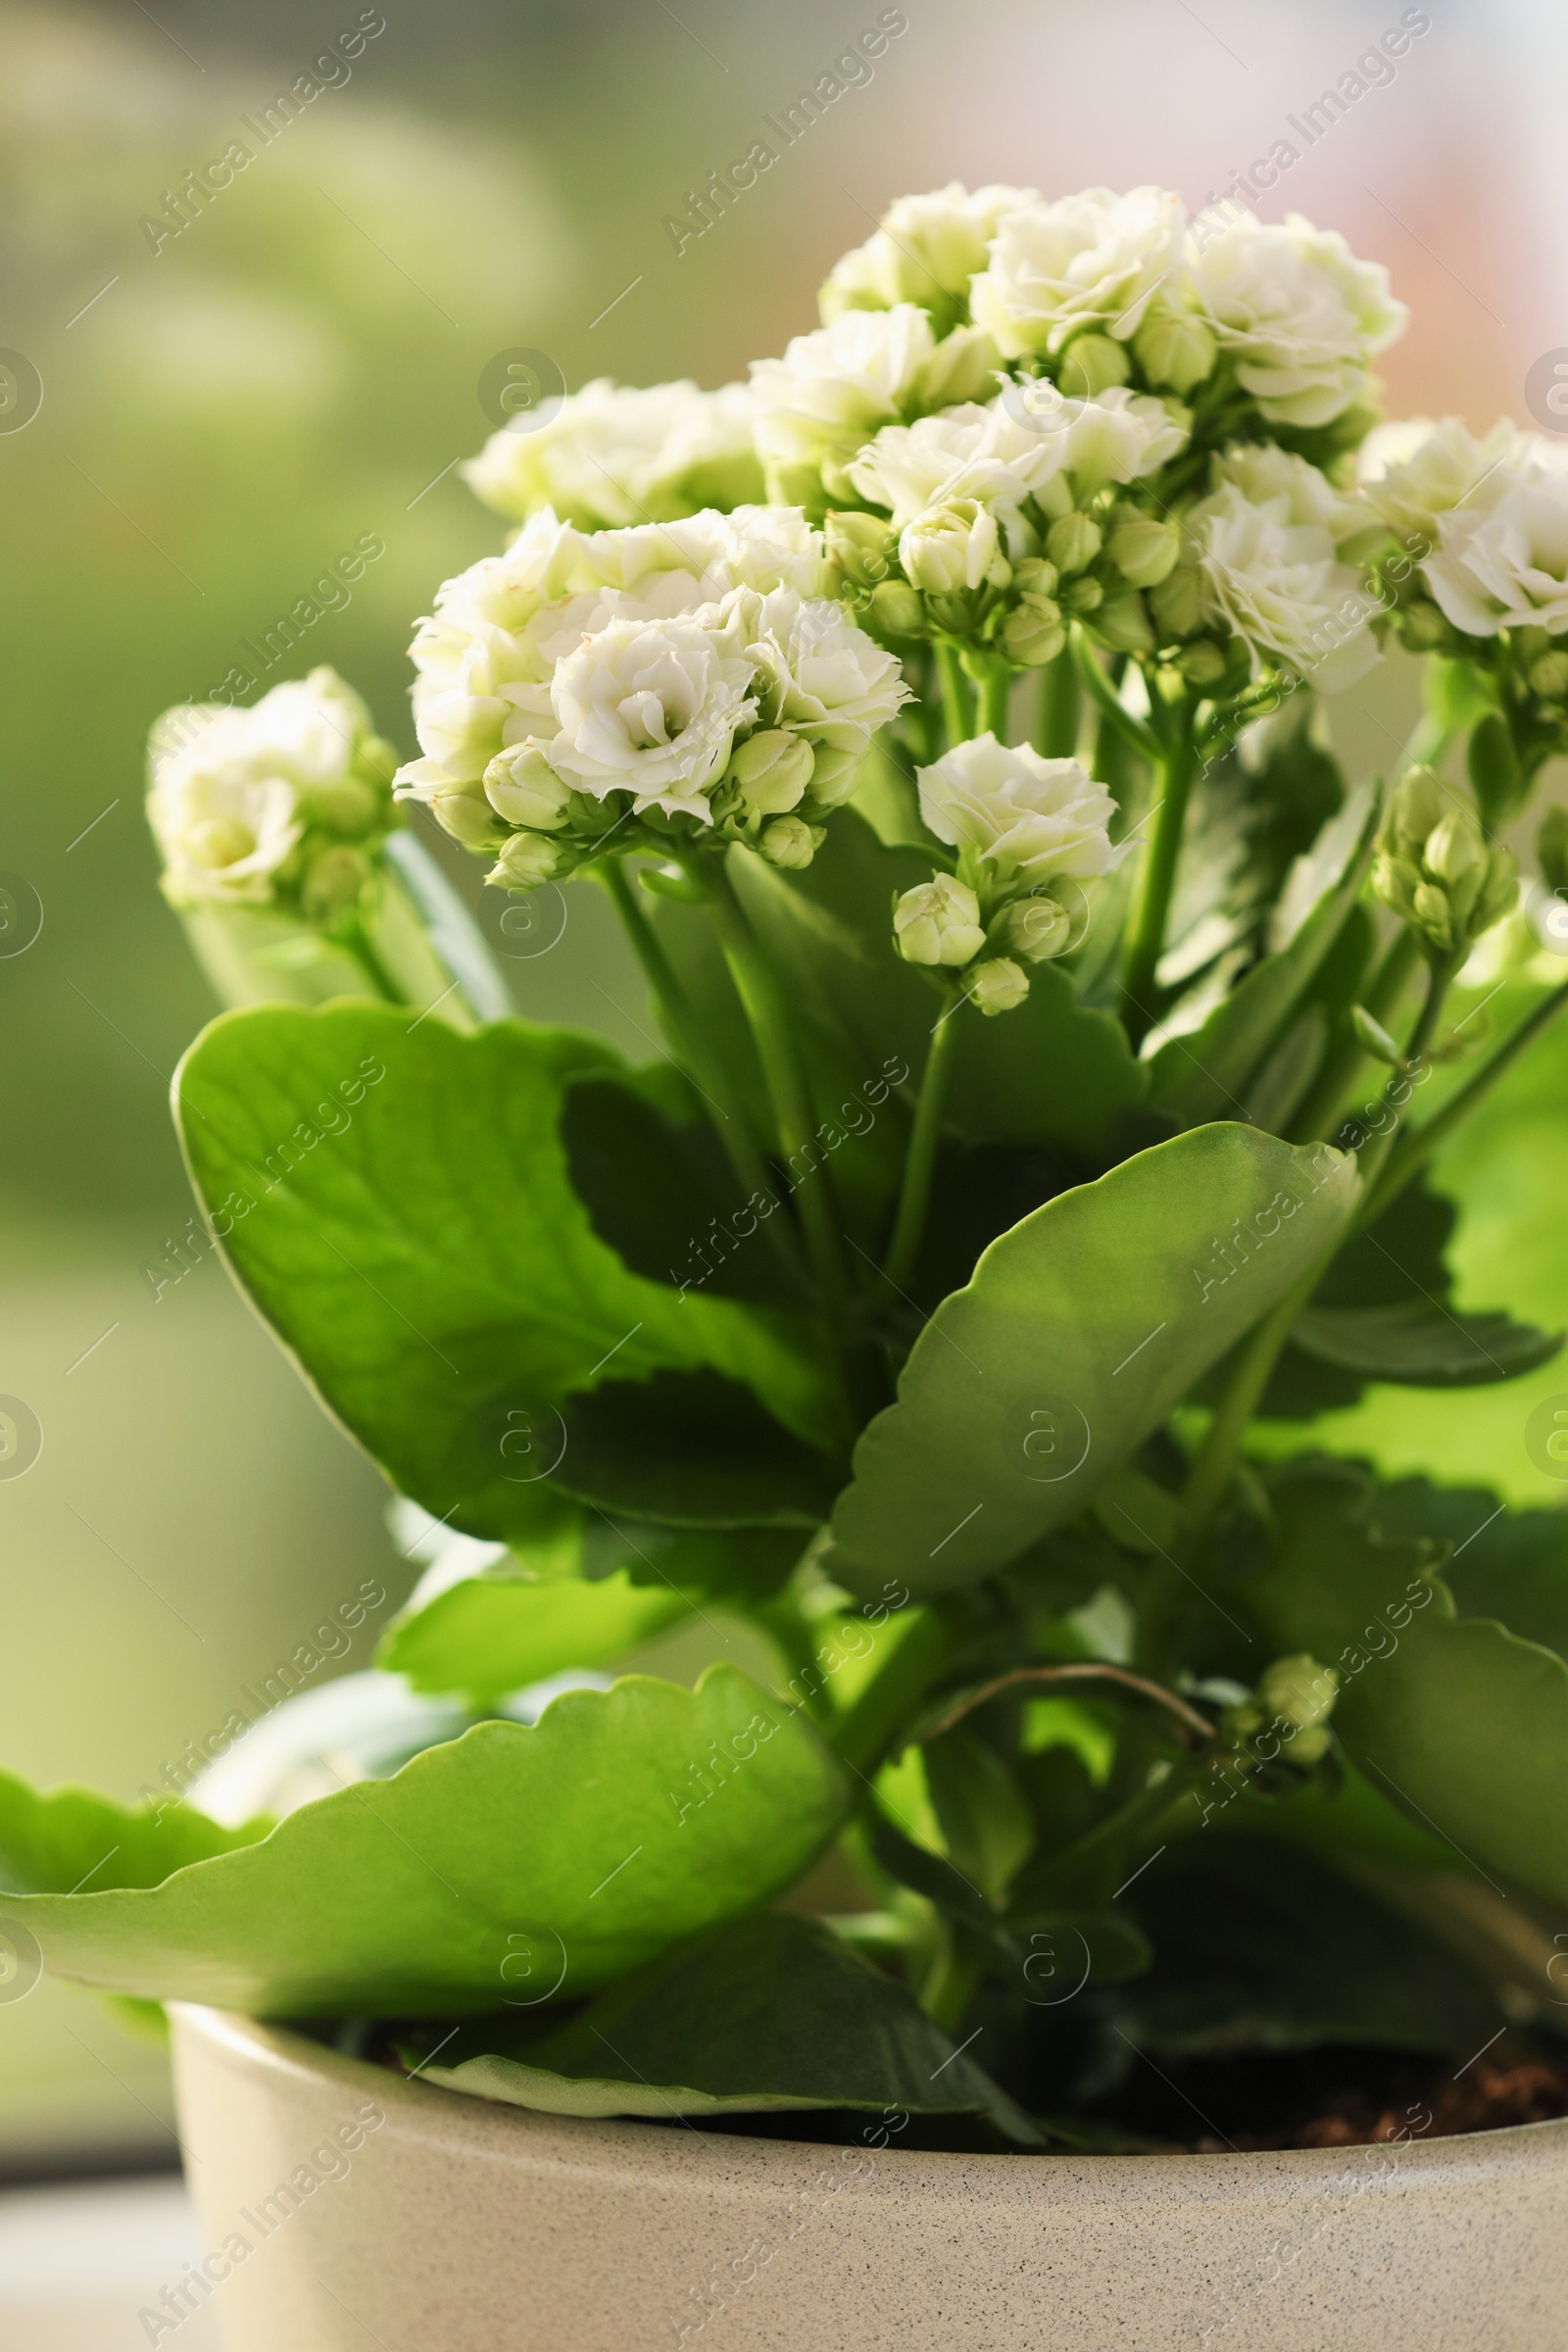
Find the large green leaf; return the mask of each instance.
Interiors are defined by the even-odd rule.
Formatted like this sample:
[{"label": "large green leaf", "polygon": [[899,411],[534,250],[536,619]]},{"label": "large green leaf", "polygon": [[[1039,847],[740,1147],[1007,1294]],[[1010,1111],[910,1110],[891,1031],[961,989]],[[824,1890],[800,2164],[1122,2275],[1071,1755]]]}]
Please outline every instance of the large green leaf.
[{"label": "large green leaf", "polygon": [[1421,1387],[1474,1387],[1511,1378],[1547,1362],[1561,1349],[1563,1334],[1547,1334],[1501,1313],[1461,1315],[1434,1298],[1419,1298],[1393,1303],[1352,1307],[1313,1307],[1301,1315],[1293,1333],[1293,1345],[1309,1355],[1356,1374],[1359,1378]]},{"label": "large green leaf", "polygon": [[[355,1783],[291,1814],[259,1842],[179,1868],[152,1888],[118,1888],[109,1860],[87,1892],[12,1895],[7,1908],[38,1937],[47,1970],[104,1990],[200,2001],[263,2016],[467,2014],[597,1988],[682,1939],[757,1904],[794,1880],[833,1831],[845,1799],[841,1773],[805,1720],[730,1667],[712,1668],[694,1692],[644,1676],[556,1699],[535,1727],[493,1721],[419,1754],[389,1780]],[[24,1797],[14,1849],[9,1790],[0,1788],[0,1860],[25,1864],[34,1799]]]},{"label": "large green leaf", "polygon": [[492,1700],[571,1666],[594,1666],[626,1653],[691,1612],[689,1597],[671,1587],[634,1585],[623,1570],[595,1583],[576,1578],[543,1578],[511,1564],[467,1576],[416,1606],[418,1598],[388,1627],[377,1648],[376,1663],[386,1671],[404,1674],[416,1691],[462,1692]]},{"label": "large green leaf", "polygon": [[568,2024],[541,2037],[522,2023],[466,2025],[443,2045],[441,2029],[403,2044],[403,2054],[428,2080],[464,2091],[563,2115],[652,2117],[833,2108],[1016,2115],[969,2055],[959,2053],[906,1992],[816,1923],[789,1915],[764,1915],[734,1923],[693,1948],[684,1948],[597,1998]]},{"label": "large green leaf", "polygon": [[1432,1571],[1433,1545],[1384,1537],[1379,1524],[1379,1489],[1357,1466],[1309,1457],[1281,1466],[1268,1481],[1280,1536],[1268,1568],[1234,1588],[1236,1599],[1277,1654],[1307,1650],[1342,1677],[1333,1725],[1372,1783],[1449,1843],[1458,1866],[1509,1878],[1552,1900],[1568,1900],[1568,1667],[1560,1656],[1486,1618],[1458,1618],[1451,1593]]},{"label": "large green leaf", "polygon": [[70,1787],[42,1796],[15,1776],[0,1772],[0,1886],[22,1893],[73,1894],[78,1886],[150,1887],[189,1865],[256,1841],[272,1826],[265,1819],[227,1830],[184,1802],[129,1809],[87,1789]]},{"label": "large green leaf", "polygon": [[[561,1126],[564,1095],[572,1079],[621,1069],[609,1048],[577,1034],[503,1022],[466,1038],[381,1007],[344,1004],[315,1013],[274,1007],[219,1018],[183,1059],[177,1081],[178,1116],[193,1175],[237,1274],[331,1407],[403,1488],[438,1516],[478,1535],[524,1534],[537,1515],[541,1478],[571,1467],[563,1405],[609,1383],[641,1383],[662,1372],[707,1373],[766,1407],[780,1446],[800,1457],[833,1431],[829,1391],[809,1327],[782,1311],[645,1278],[602,1239],[570,1184]],[[715,1467],[729,1473],[731,1446],[714,1443]],[[688,1468],[694,1506],[701,1502],[701,1469]]]},{"label": "large green leaf", "polygon": [[1507,1506],[1496,1494],[1483,1488],[1444,1488],[1418,1478],[1381,1489],[1377,1504],[1378,1523],[1388,1533],[1427,1538],[1449,1547],[1441,1571],[1462,1616],[1495,1618],[1523,1638],[1568,1656],[1568,1514],[1560,1510],[1523,1510]]},{"label": "large green leaf", "polygon": [[1348,805],[1329,829],[1331,835],[1352,820],[1356,828],[1329,862],[1322,895],[1288,944],[1256,964],[1195,1034],[1173,1037],[1153,1057],[1150,1093],[1151,1104],[1187,1127],[1236,1112],[1268,1056],[1303,1002],[1359,895],[1374,846],[1378,803],[1370,805]]},{"label": "large green leaf", "polygon": [[835,1574],[860,1588],[898,1574],[918,1596],[965,1583],[1010,1562],[1032,1543],[1076,1515],[1095,1489],[1167,1414],[1201,1373],[1287,1292],[1325,1250],[1357,1194],[1352,1163],[1322,1146],[1307,1152],[1236,1125],[1217,1125],[1173,1139],[1044,1205],[986,1250],[966,1288],[944,1300],[915,1345],[900,1380],[899,1400],[870,1423],[855,1452],[855,1481],[835,1509]]},{"label": "large green leaf", "polygon": [[1494,1994],[1424,1928],[1317,1855],[1255,1834],[1225,1831],[1181,1839],[1139,1878],[1127,1899],[1154,1949],[1153,1967],[1118,1998],[1137,2037],[1164,2053],[1187,2055],[1349,2043],[1469,2055],[1502,2025]]}]

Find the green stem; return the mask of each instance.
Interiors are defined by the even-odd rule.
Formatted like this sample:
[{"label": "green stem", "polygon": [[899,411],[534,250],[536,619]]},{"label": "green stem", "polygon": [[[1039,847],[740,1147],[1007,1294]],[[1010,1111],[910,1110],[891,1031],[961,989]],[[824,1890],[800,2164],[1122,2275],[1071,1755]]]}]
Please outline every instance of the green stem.
[{"label": "green stem", "polygon": [[951,1660],[956,1646],[953,1629],[939,1608],[927,1607],[909,1611],[904,1632],[837,1723],[829,1741],[848,1769],[868,1778],[885,1757],[931,1682]]},{"label": "green stem", "polygon": [[973,733],[973,694],[970,682],[963,669],[957,645],[950,641],[939,641],[937,648],[937,659],[945,728],[949,747],[971,737]]},{"label": "green stem", "polygon": [[1008,742],[1010,690],[1013,674],[1011,665],[998,658],[987,670],[981,691],[980,733],[991,732],[1001,745]]},{"label": "green stem", "polygon": [[[1298,1144],[1332,1135],[1342,1120],[1345,1098],[1365,1055],[1347,1018],[1330,1047],[1321,1071],[1292,1124],[1289,1139]],[[1420,942],[1409,926],[1401,926],[1388,947],[1361,1000],[1366,1010],[1386,1026],[1391,1020],[1421,959]]]},{"label": "green stem", "polygon": [[1457,1090],[1446,1104],[1418,1130],[1407,1134],[1372,1195],[1364,1213],[1364,1222],[1371,1223],[1386,1210],[1541,1031],[1568,1004],[1568,981],[1544,997]]},{"label": "green stem", "polygon": [[956,2035],[966,2015],[980,1973],[978,1958],[959,1948],[959,1937],[950,1929],[947,1942],[919,1993],[920,2005],[934,2024],[951,2036]]},{"label": "green stem", "polygon": [[944,1105],[957,1032],[958,990],[949,987],[943,1011],[933,1030],[905,1164],[895,1222],[884,1269],[888,1282],[901,1289],[912,1271],[923,1236],[941,1132]]},{"label": "green stem", "polygon": [[1194,749],[1184,730],[1176,730],[1157,756],[1155,782],[1159,797],[1154,807],[1124,956],[1121,983],[1126,1026],[1135,1045],[1141,1042],[1155,1019],[1156,969],[1161,956],[1180,854],[1186,810],[1198,769]]},{"label": "green stem", "polygon": [[415,1009],[415,1003],[393,978],[371,941],[367,924],[359,914],[352,914],[335,927],[337,941],[359,964],[368,980],[373,994],[383,1002],[398,1007]]},{"label": "green stem", "polygon": [[[621,859],[609,858],[598,873],[618,913],[677,1056],[690,1072],[738,1179],[750,1196],[776,1199],[777,1188],[747,1118],[729,1096],[727,1078],[710,1049],[685,990],[662,946]],[[770,1214],[760,1221],[797,1281],[805,1271],[786,1219]]]},{"label": "green stem", "polygon": [[1131,748],[1152,762],[1157,762],[1161,753],[1160,745],[1152,730],[1126,710],[1080,627],[1075,624],[1070,641],[1070,656],[1079,681],[1105,720]]},{"label": "green stem", "polygon": [[1134,1838],[1156,1838],[1166,1813],[1173,1815],[1188,1795],[1188,1786],[1206,1765],[1201,1758],[1179,1764],[1158,1784],[1138,1789],[1106,1817],[1052,1858],[1039,1877],[1055,1901],[1071,1896],[1108,1905],[1125,1871]]},{"label": "green stem", "polygon": [[1079,678],[1070,653],[1065,651],[1042,669],[1034,734],[1034,747],[1046,758],[1071,758],[1076,754],[1081,718],[1082,696]]},{"label": "green stem", "polygon": [[816,1139],[809,1099],[780,987],[758,944],[721,858],[705,860],[704,884],[709,893],[723,953],[753,1033],[778,1129],[780,1147],[791,1175],[808,1254],[825,1304],[837,1316],[847,1296],[844,1256],[830,1174]]}]

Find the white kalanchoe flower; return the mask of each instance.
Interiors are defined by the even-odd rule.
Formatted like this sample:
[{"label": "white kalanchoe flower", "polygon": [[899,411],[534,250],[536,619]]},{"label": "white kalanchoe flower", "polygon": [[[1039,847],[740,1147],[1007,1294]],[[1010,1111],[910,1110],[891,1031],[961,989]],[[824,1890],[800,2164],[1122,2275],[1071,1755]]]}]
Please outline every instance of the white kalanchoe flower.
[{"label": "white kalanchoe flower", "polygon": [[988,330],[1005,357],[1059,353],[1074,334],[1093,329],[1122,342],[1135,335],[1155,289],[1173,268],[1185,220],[1178,197],[1146,185],[1119,196],[1106,188],[1093,188],[1052,203],[1030,203],[1004,215],[998,224],[987,269],[972,284],[971,311],[976,324]]},{"label": "white kalanchoe flower", "polygon": [[939,841],[975,854],[989,885],[1036,887],[1055,877],[1087,878],[1106,874],[1124,854],[1110,843],[1108,828],[1116,806],[1108,790],[1072,759],[1047,759],[1029,746],[1005,747],[990,732],[956,745],[931,766],[916,769],[921,819]]},{"label": "white kalanchoe flower", "polygon": [[820,314],[826,321],[848,309],[891,309],[904,302],[938,310],[965,307],[972,277],[986,268],[989,244],[1005,213],[1041,202],[1037,192],[994,183],[969,192],[956,181],[933,193],[901,197],[884,214],[875,234],[837,262],[818,295]]},{"label": "white kalanchoe flower", "polygon": [[1316,526],[1326,531],[1338,549],[1360,540],[1369,543],[1382,539],[1378,517],[1358,494],[1341,492],[1317,466],[1272,443],[1232,444],[1214,462],[1214,485],[1233,482],[1250,504],[1261,506],[1269,500],[1285,499],[1291,523]]},{"label": "white kalanchoe flower", "polygon": [[279,684],[250,708],[189,707],[167,711],[151,735],[148,817],[165,861],[163,888],[174,906],[270,906],[293,893],[305,893],[312,911],[327,916],[356,894],[366,870],[355,854],[378,841],[396,820],[388,787],[394,755],[373,735],[368,711],[360,697],[324,665],[302,680]]},{"label": "white kalanchoe flower", "polygon": [[1391,294],[1385,268],[1356,259],[1339,232],[1318,230],[1301,216],[1290,214],[1283,224],[1263,224],[1248,212],[1200,215],[1188,240],[1187,267],[1193,295],[1217,343],[1234,356],[1239,382],[1257,399],[1262,416],[1273,422],[1311,427],[1331,422],[1369,393],[1369,358],[1400,335],[1409,314]]},{"label": "white kalanchoe flower", "polygon": [[1529,435],[1521,438],[1513,457],[1499,461],[1453,509],[1436,517],[1438,550],[1421,567],[1435,601],[1454,627],[1472,636],[1493,636],[1506,628],[1540,628],[1555,636],[1568,633],[1568,471],[1559,451]]},{"label": "white kalanchoe flower", "polygon": [[399,793],[427,803],[445,827],[471,849],[485,846],[490,815],[481,785],[498,754],[534,739],[551,740],[561,727],[551,692],[559,663],[613,619],[668,620],[717,603],[738,587],[820,595],[834,579],[821,539],[797,509],[742,508],[729,514],[709,512],[663,524],[584,535],[543,510],[525,523],[504,555],[483,559],[440,589],[433,616],[420,622],[411,651],[417,672],[414,693],[415,725],[423,757],[397,771]]},{"label": "white kalanchoe flower", "polygon": [[906,526],[899,539],[900,563],[908,581],[923,593],[949,595],[992,585],[1006,585],[1011,569],[1003,552],[996,516],[972,499],[949,499],[924,511]]},{"label": "white kalanchoe flower", "polygon": [[613,790],[629,790],[637,813],[651,808],[710,819],[708,793],[727,765],[736,733],[756,717],[759,704],[751,691],[755,667],[731,613],[722,606],[665,619],[613,618],[557,665],[550,692],[559,729],[550,743],[539,745],[551,767],[570,785],[601,800]]},{"label": "white kalanchoe flower", "polygon": [[810,795],[817,808],[833,808],[854,789],[855,772],[872,738],[911,697],[898,659],[852,622],[838,605],[824,600],[803,601],[787,589],[775,591],[745,609],[746,633],[764,723],[787,731],[813,750]]},{"label": "white kalanchoe flower", "polygon": [[1358,452],[1357,470],[1361,495],[1389,528],[1409,547],[1424,540],[1429,552],[1436,544],[1438,517],[1466,504],[1504,464],[1519,457],[1524,439],[1510,420],[1500,420],[1483,440],[1477,441],[1458,418],[1417,418],[1387,421],[1375,427]]},{"label": "white kalanchoe flower", "polygon": [[1299,480],[1287,481],[1274,493],[1253,504],[1238,480],[1222,477],[1213,494],[1193,510],[1187,524],[1198,558],[1198,619],[1221,626],[1247,644],[1254,677],[1270,663],[1288,664],[1325,694],[1342,691],[1361,678],[1382,657],[1368,623],[1377,608],[1355,567],[1341,561],[1335,534],[1325,521],[1311,518],[1313,497]]},{"label": "white kalanchoe flower", "polygon": [[547,507],[586,530],[671,520],[713,507],[726,509],[761,497],[761,469],[753,444],[750,388],[736,383],[709,392],[686,380],[645,388],[623,387],[601,377],[568,396],[545,422],[516,422],[494,434],[477,457],[460,469],[485,505],[519,521]]},{"label": "white kalanchoe flower", "polygon": [[997,366],[997,353],[987,337],[961,328],[939,344],[925,310],[904,302],[887,311],[846,310],[820,329],[793,338],[782,357],[752,363],[756,445],[771,485],[791,497],[819,480],[830,499],[847,496],[844,467],[883,425],[966,398],[987,387]]}]

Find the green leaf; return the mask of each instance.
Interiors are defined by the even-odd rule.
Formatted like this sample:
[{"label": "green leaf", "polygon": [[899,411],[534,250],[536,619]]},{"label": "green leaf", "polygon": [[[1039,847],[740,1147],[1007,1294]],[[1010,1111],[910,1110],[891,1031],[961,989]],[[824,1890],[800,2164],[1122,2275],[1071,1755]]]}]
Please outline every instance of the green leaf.
[{"label": "green leaf", "polygon": [[[837,813],[827,840],[809,867],[795,875],[753,876],[748,902],[771,948],[791,972],[793,987],[846,1042],[851,1064],[870,1074],[883,1071],[894,1054],[918,1081],[942,1002],[926,977],[896,955],[891,909],[896,894],[931,878],[936,853],[884,846],[856,810]],[[1115,1016],[1080,1005],[1067,973],[1049,964],[1033,971],[1029,999],[1004,1017],[987,1019],[967,1006],[953,1016],[963,1025],[947,1105],[947,1121],[970,1145],[1007,1143],[1058,1147],[1096,1165],[1113,1145],[1120,1122],[1143,1102],[1147,1079]]]},{"label": "green leaf", "polygon": [[1154,1948],[1153,1966],[1119,2001],[1134,2038],[1171,2056],[1215,2055],[1257,2049],[1288,2050],[1334,2042],[1469,2055],[1502,2023],[1493,1992],[1426,1929],[1318,1855],[1255,1835],[1229,1831],[1182,1839],[1139,1878],[1127,1898]]},{"label": "green leaf", "polygon": [[1009,1884],[1033,1847],[1034,1828],[1029,1807],[1004,1758],[975,1733],[961,1726],[931,1741],[923,1750],[927,1786],[947,1853],[957,1869],[974,1879],[991,1901],[1001,1904]]},{"label": "green leaf", "polygon": [[594,1391],[567,1400],[563,1416],[565,1447],[554,1482],[568,1494],[650,1522],[718,1528],[813,1527],[824,1521],[843,1478],[840,1464],[794,1437],[767,1414],[748,1390],[709,1372],[662,1372],[639,1384],[610,1379]]},{"label": "green leaf", "polygon": [[1388,1534],[1427,1538],[1449,1547],[1441,1572],[1462,1616],[1497,1618],[1518,1636],[1568,1656],[1568,1515],[1559,1510],[1510,1510],[1495,1494],[1482,1488],[1443,1488],[1419,1478],[1382,1488],[1377,1505],[1379,1523]]},{"label": "green leaf", "polygon": [[594,1666],[622,1655],[692,1611],[687,1595],[669,1588],[635,1586],[622,1570],[601,1581],[544,1579],[514,1565],[486,1569],[460,1581],[417,1606],[417,1598],[389,1625],[376,1650],[376,1664],[386,1671],[404,1674],[415,1690],[495,1698],[572,1666]]},{"label": "green leaf", "polygon": [[71,1787],[41,1796],[13,1775],[0,1773],[0,1883],[8,1891],[69,1895],[80,1885],[137,1888],[157,1886],[172,1872],[253,1842],[266,1835],[270,1823],[260,1819],[233,1830],[222,1827],[195,1808],[172,1800],[153,1807],[125,1807],[86,1789]]},{"label": "green leaf", "polygon": [[682,1949],[596,1999],[569,2024],[545,2035],[493,2020],[465,2027],[426,2063],[427,2050],[440,2047],[440,2031],[405,2043],[402,2054],[428,2080],[460,2090],[552,2113],[596,2117],[707,2115],[784,2110],[899,2108],[911,2113],[1012,2111],[970,2056],[960,2054],[905,1990],[814,1922],[784,1914],[735,1922],[699,1945]]},{"label": "green leaf", "polygon": [[1255,965],[1195,1034],[1172,1038],[1152,1058],[1149,1102],[1187,1128],[1234,1112],[1298,1013],[1357,899],[1373,853],[1378,808],[1375,796],[1370,808],[1347,808],[1334,827],[1358,816],[1358,832],[1344,846],[1345,863],[1288,944]]},{"label": "green leaf", "polygon": [[1551,1900],[1568,1900],[1568,1818],[1560,1794],[1568,1780],[1568,1667],[1562,1658],[1486,1619],[1458,1618],[1450,1592],[1431,1572],[1432,1546],[1386,1537],[1380,1525],[1380,1490],[1354,1465],[1305,1457],[1277,1468],[1267,1482],[1280,1528],[1276,1553],[1267,1569],[1231,1589],[1275,1654],[1307,1650],[1341,1676],[1333,1727],[1372,1784],[1450,1845],[1458,1867],[1508,1877]]},{"label": "green leaf", "polygon": [[1293,1331],[1293,1346],[1324,1362],[1346,1368],[1363,1379],[1425,1387],[1471,1387],[1511,1378],[1550,1360],[1561,1348],[1564,1334],[1546,1334],[1501,1313],[1460,1314],[1434,1298],[1417,1298],[1397,1302],[1355,1307],[1312,1307],[1302,1314]]},{"label": "green leaf", "polygon": [[[262,1841],[182,1868],[148,1890],[117,1888],[111,1862],[87,1892],[14,1895],[10,1911],[36,1935],[52,1971],[100,1989],[198,2001],[261,2016],[465,2014],[592,1990],[651,1959],[669,1944],[751,1908],[792,1882],[831,1834],[845,1803],[843,1777],[807,1722],[732,1668],[714,1667],[693,1692],[644,1676],[556,1699],[534,1728],[493,1721],[417,1755],[389,1780],[355,1783],[287,1816]],[[0,1790],[0,1854],[12,1830],[10,1789]]]},{"label": "green leaf", "polygon": [[[1408,1311],[1450,1304],[1453,1284],[1446,1259],[1458,1214],[1452,1202],[1420,1178],[1404,1189],[1370,1227],[1353,1235],[1335,1255],[1314,1293],[1309,1312],[1330,1314],[1389,1308]],[[1352,1401],[1363,1394],[1371,1374],[1297,1346],[1294,1335],[1272,1376],[1260,1409],[1265,1416],[1304,1419]]]},{"label": "green leaf", "polygon": [[710,1372],[755,1396],[796,1440],[828,1442],[835,1424],[819,1343],[807,1324],[778,1310],[677,1289],[635,1274],[599,1235],[571,1187],[561,1127],[564,1090],[583,1075],[624,1074],[609,1048],[576,1034],[504,1022],[463,1038],[434,1023],[409,1025],[391,1008],[342,1004],[317,1012],[272,1008],[223,1016],[209,1027],[179,1067],[176,1102],[191,1171],[239,1278],[336,1413],[403,1489],[440,1518],[481,1536],[524,1534],[538,1515],[540,1480],[563,1467],[564,1405],[608,1382],[645,1382],[660,1372]]},{"label": "green leaf", "polygon": [[1352,1164],[1324,1146],[1302,1152],[1236,1125],[1217,1125],[1171,1140],[1044,1205],[986,1250],[966,1288],[944,1300],[909,1354],[895,1404],[873,1419],[855,1451],[855,1481],[836,1507],[833,1574],[858,1590],[896,1572],[919,1598],[996,1571],[1076,1513],[1193,1385],[1317,1260],[1355,1199]]}]

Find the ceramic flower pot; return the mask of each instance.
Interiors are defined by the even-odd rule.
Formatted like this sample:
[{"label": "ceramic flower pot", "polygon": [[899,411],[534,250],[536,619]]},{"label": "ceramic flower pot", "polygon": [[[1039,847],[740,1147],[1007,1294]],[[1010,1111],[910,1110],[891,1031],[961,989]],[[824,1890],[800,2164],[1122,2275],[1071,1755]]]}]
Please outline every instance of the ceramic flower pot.
[{"label": "ceramic flower pot", "polygon": [[1568,2119],[1426,2143],[1314,2152],[1078,2158],[902,2153],[536,2115],[458,2095],[327,2051],[300,2035],[202,2008],[172,2010],[177,2080],[189,2178],[214,2255],[142,2321],[151,2341],[168,2342],[183,2313],[212,2302],[231,2352],[627,2352],[627,2347],[711,2345],[835,2352],[896,2340],[909,2352],[1076,2351],[1357,2352],[1559,2352],[1568,2270]]}]

